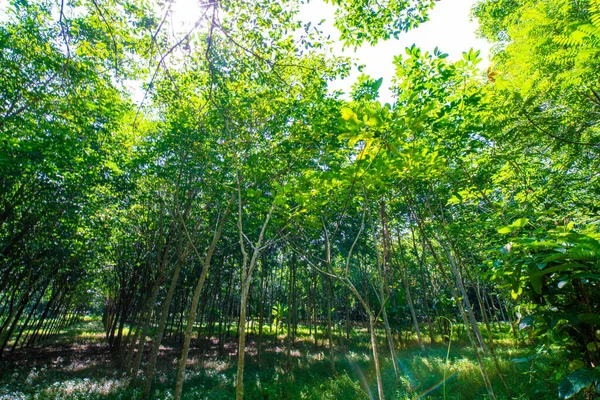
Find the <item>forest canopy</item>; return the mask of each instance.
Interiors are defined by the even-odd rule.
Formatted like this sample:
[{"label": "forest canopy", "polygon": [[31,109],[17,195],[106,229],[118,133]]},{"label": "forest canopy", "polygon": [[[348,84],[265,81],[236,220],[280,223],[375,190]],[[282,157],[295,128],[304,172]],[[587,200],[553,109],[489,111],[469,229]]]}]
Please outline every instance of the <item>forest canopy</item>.
[{"label": "forest canopy", "polygon": [[[355,61],[334,53],[335,42],[317,25],[300,20],[301,0],[201,1],[193,22],[183,33],[172,17],[173,3],[150,0],[9,0],[0,19],[0,398],[379,398],[595,398],[600,388],[600,0],[480,0],[471,11],[479,24],[478,35],[492,43],[492,62],[483,61],[477,49],[465,49],[461,60],[450,60],[442,49],[407,48],[395,55],[391,102],[380,101],[382,78],[360,75],[348,95],[329,89],[331,82],[348,76]],[[396,38],[427,21],[435,0],[332,0],[342,44],[350,48]]]}]

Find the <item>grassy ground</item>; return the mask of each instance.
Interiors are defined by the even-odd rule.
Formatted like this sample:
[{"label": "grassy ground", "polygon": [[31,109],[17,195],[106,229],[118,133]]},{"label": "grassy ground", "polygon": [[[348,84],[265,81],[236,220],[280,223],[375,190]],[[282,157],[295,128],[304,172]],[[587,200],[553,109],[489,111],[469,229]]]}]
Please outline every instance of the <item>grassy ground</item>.
[{"label": "grassy ground", "polygon": [[[101,323],[96,320],[87,320],[63,332],[37,348],[15,353],[0,362],[0,399],[140,399],[141,388],[129,385],[129,380],[119,370],[116,358],[105,345]],[[366,329],[354,329],[352,341],[336,347],[336,375],[332,375],[326,346],[315,346],[305,327],[299,330],[298,339],[288,358],[284,336],[271,333],[266,328],[262,360],[259,366],[256,354],[256,336],[250,336],[245,373],[245,394],[248,399],[368,399],[377,395],[368,335]],[[447,344],[428,345],[425,352],[420,351],[415,341],[409,342],[408,349],[399,350],[397,361],[401,374],[399,380],[395,379],[392,361],[386,351],[382,335],[380,350],[386,399],[438,398],[455,399],[486,399],[487,395],[472,349],[458,334],[451,342],[450,354],[447,360]],[[556,379],[567,374],[570,365],[563,355],[544,348],[517,345],[508,333],[508,326],[502,326],[495,332],[499,364],[510,392],[506,388],[490,358],[484,360],[498,399],[555,399],[557,395]],[[235,397],[236,348],[233,336],[220,354],[216,340],[202,340],[199,347],[192,348],[184,390],[184,399],[231,399]],[[172,399],[179,349],[175,343],[166,342],[162,348],[154,386],[153,399]]]}]

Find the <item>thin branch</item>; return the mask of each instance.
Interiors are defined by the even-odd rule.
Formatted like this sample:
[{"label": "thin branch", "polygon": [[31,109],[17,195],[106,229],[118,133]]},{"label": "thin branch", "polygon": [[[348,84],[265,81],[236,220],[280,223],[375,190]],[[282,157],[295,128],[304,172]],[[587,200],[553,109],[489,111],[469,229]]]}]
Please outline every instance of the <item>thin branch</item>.
[{"label": "thin branch", "polygon": [[365,218],[366,208],[363,208],[363,210],[361,224],[359,231],[356,236],[349,250],[346,262],[345,275],[347,278],[349,274],[349,267],[351,258],[354,248],[358,241],[361,234],[364,229],[365,223]]},{"label": "thin branch", "polygon": [[97,10],[101,18],[108,29],[109,34],[113,43],[114,48],[115,68],[115,74],[118,74],[118,66],[119,62],[118,57],[118,49],[116,39],[115,39],[113,30],[111,26],[106,19],[96,0],[92,0],[92,2]]},{"label": "thin branch", "polygon": [[555,139],[565,143],[577,145],[589,146],[596,147],[600,147],[600,143],[581,142],[577,141],[572,141],[558,136],[551,133],[534,122],[527,113],[523,113],[523,114],[529,122],[532,125],[541,132]]},{"label": "thin branch", "polygon": [[188,39],[195,29],[199,26],[204,16],[203,14],[196,22],[192,28],[176,43],[165,53],[161,57],[156,66],[155,71],[144,93],[144,95],[137,109],[133,124],[135,126],[142,107],[149,92],[152,87],[160,69],[160,65],[162,64],[166,66],[165,61],[166,57],[170,54],[185,41]]},{"label": "thin branch", "polygon": [[304,65],[300,64],[288,63],[278,63],[270,60],[264,57],[240,43],[231,36],[224,27],[217,23],[215,24],[231,42],[236,46],[243,50],[247,53],[251,55],[264,62],[273,68],[277,66],[280,67],[293,67],[313,71],[313,72],[318,70],[312,67],[308,67]]},{"label": "thin branch", "polygon": [[63,21],[67,18],[64,16],[64,4],[65,0],[61,0],[59,19],[59,23],[61,30],[61,34],[65,43],[66,48],[67,52],[67,59],[70,59],[71,55],[69,43],[69,38],[66,31],[65,26],[65,21]]},{"label": "thin branch", "polygon": [[388,295],[382,304],[380,309],[377,315],[376,316],[375,321],[377,321],[378,320],[380,315],[384,309],[387,302],[391,296],[392,293],[390,292],[389,291]]},{"label": "thin branch", "polygon": [[303,253],[299,252],[297,248],[296,247],[292,245],[291,247],[293,252],[294,251],[300,256],[302,260],[307,262],[308,265],[312,268],[316,270],[320,273],[327,276],[343,281],[344,279],[335,274],[329,273],[316,266],[315,264],[311,262],[309,258]]}]

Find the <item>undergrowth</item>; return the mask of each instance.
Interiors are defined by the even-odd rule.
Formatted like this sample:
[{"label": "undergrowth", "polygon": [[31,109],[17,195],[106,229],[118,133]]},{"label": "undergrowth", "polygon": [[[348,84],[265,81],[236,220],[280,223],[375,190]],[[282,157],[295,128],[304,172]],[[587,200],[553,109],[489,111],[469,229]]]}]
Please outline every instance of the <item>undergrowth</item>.
[{"label": "undergrowth", "polygon": [[[275,336],[267,327],[264,331],[264,347],[260,363],[254,350],[256,336],[251,335],[245,375],[245,398],[250,399],[370,399],[377,395],[370,348],[364,345],[368,340],[366,329],[354,329],[350,342],[341,338],[336,348],[336,374],[332,375],[327,348],[320,342],[316,347],[305,326],[299,329],[296,343],[288,355],[284,335]],[[0,399],[141,399],[141,388],[120,372],[117,355],[111,353],[105,344],[101,325],[97,320],[89,319],[63,332],[34,350],[39,358],[23,357],[0,361]],[[451,350],[447,359],[447,343],[426,344],[426,351],[421,353],[414,337],[408,343],[408,347],[397,352],[400,375],[396,380],[392,361],[386,351],[384,336],[380,335],[380,349],[386,399],[442,398],[451,399],[486,399],[487,395],[473,351],[458,331],[452,339]],[[507,385],[502,382],[491,357],[483,359],[498,399],[557,398],[557,380],[569,372],[568,356],[552,349],[517,343],[509,333],[509,327],[502,325],[494,331],[499,366]],[[226,354],[214,356],[207,352],[192,351],[189,358],[194,361],[187,371],[183,399],[231,399],[235,397],[235,348]],[[166,342],[161,356],[153,387],[153,399],[172,398],[179,349],[176,344]],[[229,340],[235,344],[235,335]]]}]

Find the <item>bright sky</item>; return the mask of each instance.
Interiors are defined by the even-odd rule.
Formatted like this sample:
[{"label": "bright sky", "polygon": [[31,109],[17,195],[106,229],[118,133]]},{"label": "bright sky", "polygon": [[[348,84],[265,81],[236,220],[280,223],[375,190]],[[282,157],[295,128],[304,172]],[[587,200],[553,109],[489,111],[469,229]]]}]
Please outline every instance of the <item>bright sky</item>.
[{"label": "bright sky", "polygon": [[[430,14],[430,20],[418,27],[400,36],[399,40],[391,40],[377,44],[376,46],[364,45],[354,53],[354,49],[346,49],[343,54],[357,58],[359,63],[366,65],[362,72],[376,79],[383,77],[383,84],[380,90],[381,100],[388,103],[391,99],[391,92],[387,89],[391,84],[391,78],[394,73],[393,58],[399,54],[404,54],[404,49],[414,44],[426,51],[432,51],[436,46],[442,51],[449,54],[449,59],[458,61],[462,56],[462,52],[470,49],[481,50],[482,68],[487,68],[490,46],[485,40],[476,38],[477,23],[470,20],[470,9],[478,0],[439,0]],[[322,18],[327,20],[322,26],[326,34],[331,34],[331,38],[339,38],[339,33],[333,25],[334,15],[334,7],[325,3],[321,0],[311,0],[301,11],[301,17],[308,22],[318,23]],[[350,77],[342,81],[333,82],[331,89],[340,89],[347,92],[360,74],[356,69]],[[342,52],[342,46],[340,42],[338,53]]]},{"label": "bright sky", "polygon": [[[334,49],[334,53],[356,58],[358,63],[366,66],[362,72],[376,79],[383,78],[383,83],[380,89],[380,100],[384,102],[392,102],[390,87],[395,68],[392,63],[395,55],[404,54],[405,48],[415,44],[425,51],[432,51],[436,46],[442,51],[449,54],[449,60],[459,60],[462,56],[462,52],[473,48],[481,51],[482,62],[479,67],[486,69],[489,65],[489,52],[490,46],[485,40],[476,38],[475,31],[478,25],[476,21],[471,21],[470,9],[478,0],[439,0],[429,15],[430,19],[417,28],[401,35],[399,39],[381,42],[375,46],[363,45],[355,53],[353,47],[342,51],[342,42]],[[337,40],[340,34],[334,26],[334,13],[335,7],[320,0],[307,0],[307,4],[301,6],[300,17],[305,23],[310,21],[314,25],[325,19],[320,28],[324,33]],[[171,16],[175,31],[180,27],[184,29],[195,21],[201,13],[199,0],[175,0]],[[330,83],[330,89],[341,90],[347,94],[360,73],[356,67],[348,78]]]},{"label": "bright sky", "polygon": [[[394,56],[404,53],[404,49],[414,44],[426,51],[432,51],[436,46],[442,51],[449,54],[449,59],[458,61],[462,56],[462,52],[470,49],[481,50],[481,56],[485,62],[480,63],[481,68],[487,68],[490,46],[485,40],[476,38],[477,23],[470,20],[470,9],[478,0],[439,0],[430,14],[430,20],[419,27],[401,35],[400,39],[381,42],[375,46],[364,45],[355,51],[351,49],[342,50],[342,42],[334,49],[335,53],[356,58],[358,63],[366,66],[362,72],[376,79],[383,78],[383,83],[380,92],[380,99],[384,102],[391,102],[391,93],[388,88],[395,69],[392,63]],[[308,4],[303,5],[299,16],[305,23],[310,21],[315,25],[325,18],[325,22],[320,27],[326,35],[331,35],[331,39],[339,39],[339,33],[334,26],[334,13],[335,7],[320,0],[308,0]],[[197,19],[201,12],[198,0],[176,0],[173,6],[172,21],[175,30],[189,26]],[[329,87],[333,90],[340,89],[348,94],[352,85],[360,74],[356,67],[348,78],[331,83]]]}]

